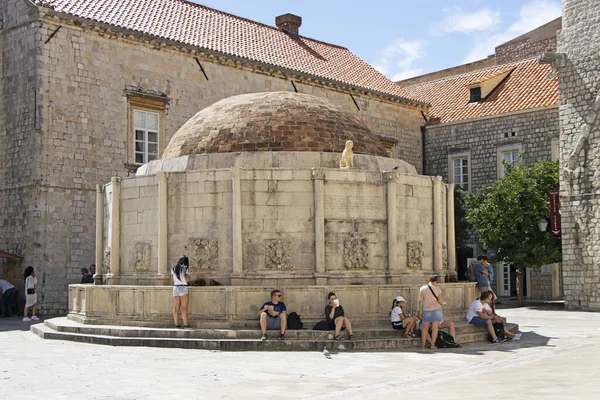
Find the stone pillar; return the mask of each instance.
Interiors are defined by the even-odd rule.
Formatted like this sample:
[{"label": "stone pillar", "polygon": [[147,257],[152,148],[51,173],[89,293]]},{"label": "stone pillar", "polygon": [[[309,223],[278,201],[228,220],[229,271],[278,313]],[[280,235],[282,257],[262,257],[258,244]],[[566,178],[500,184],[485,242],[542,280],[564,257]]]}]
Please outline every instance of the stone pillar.
[{"label": "stone pillar", "polygon": [[327,285],[327,279],[325,267],[325,236],[324,187],[325,173],[323,170],[312,168],[312,177],[314,184],[314,198],[315,206],[314,210],[315,232],[315,269],[314,276],[316,285]]},{"label": "stone pillar", "polygon": [[392,274],[394,269],[398,268],[398,258],[397,235],[398,218],[397,211],[397,175],[393,172],[386,172],[384,175],[384,181],[387,182],[387,220],[388,262],[386,274],[386,284],[392,284]]},{"label": "stone pillar", "polygon": [[441,277],[444,275],[442,251],[443,249],[444,222],[442,219],[442,208],[443,204],[442,195],[442,179],[440,176],[432,177],[433,181],[433,271]]},{"label": "stone pillar", "polygon": [[162,171],[157,172],[158,184],[158,254],[157,283],[164,284],[168,283],[169,274],[168,259],[168,187],[167,174]]},{"label": "stone pillar", "polygon": [[447,252],[449,280],[452,282],[458,282],[458,276],[456,268],[456,253],[455,230],[454,203],[454,195],[455,185],[450,183],[447,187],[447,208],[446,212],[447,216]]},{"label": "stone pillar", "polygon": [[110,249],[111,247],[110,260],[110,273],[108,277],[111,284],[119,284],[120,266],[120,208],[120,203],[121,181],[120,177],[112,177],[111,181],[112,185],[111,220],[112,218]]},{"label": "stone pillar", "polygon": [[562,298],[563,296],[561,288],[561,278],[560,263],[553,263],[551,272],[552,286],[552,298],[553,300]]},{"label": "stone pillar", "polygon": [[95,260],[96,270],[94,276],[94,284],[98,285],[102,285],[103,263],[104,241],[104,234],[103,230],[104,226],[104,205],[103,186],[98,184],[96,187],[97,191],[96,196],[96,224],[95,255]]},{"label": "stone pillar", "polygon": [[232,285],[241,285],[243,277],[243,246],[242,223],[241,185],[240,170],[236,168],[231,170],[232,176],[232,249],[232,265]]}]

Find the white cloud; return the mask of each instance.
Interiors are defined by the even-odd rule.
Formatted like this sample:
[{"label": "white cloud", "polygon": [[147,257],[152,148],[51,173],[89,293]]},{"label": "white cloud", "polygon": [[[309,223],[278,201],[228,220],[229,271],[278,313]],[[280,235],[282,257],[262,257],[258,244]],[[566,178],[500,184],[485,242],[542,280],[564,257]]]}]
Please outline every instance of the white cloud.
[{"label": "white cloud", "polygon": [[484,35],[478,34],[474,36],[474,42],[472,47],[463,59],[464,63],[470,62],[484,58],[494,53],[495,47],[553,20],[561,15],[561,5],[559,0],[531,0],[522,7],[519,13],[519,18],[512,24],[507,27],[504,31],[489,35]]},{"label": "white cloud", "polygon": [[381,52],[380,58],[372,64],[374,68],[394,81],[405,79],[422,74],[423,70],[420,68],[412,68],[412,64],[417,60],[423,57],[424,51],[425,43],[419,40],[407,40],[403,38],[399,38],[385,47]]},{"label": "white cloud", "polygon": [[467,33],[477,31],[483,31],[492,29],[501,22],[500,12],[487,9],[482,9],[469,13],[464,11],[460,8],[445,9],[444,12],[446,14],[444,18],[440,23],[439,27],[434,27],[434,31],[438,29],[446,33],[451,33],[456,32]]}]

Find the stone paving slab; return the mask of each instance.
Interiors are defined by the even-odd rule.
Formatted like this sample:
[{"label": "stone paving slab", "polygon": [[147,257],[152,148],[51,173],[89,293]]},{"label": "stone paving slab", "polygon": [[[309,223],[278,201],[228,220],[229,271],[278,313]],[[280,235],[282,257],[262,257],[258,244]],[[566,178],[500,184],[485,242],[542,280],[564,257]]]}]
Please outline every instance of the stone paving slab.
[{"label": "stone paving slab", "polygon": [[44,340],[28,331],[21,330],[30,326],[17,320],[0,319],[0,398],[43,399],[247,399],[267,398],[288,399],[383,399],[439,397],[445,400],[493,398],[510,399],[600,399],[600,384],[597,378],[597,366],[600,361],[600,314],[551,310],[540,307],[501,310],[501,315],[518,324],[524,333],[521,341],[494,345],[485,342],[466,345],[459,349],[431,351],[409,349],[381,352],[337,352],[329,360],[320,352],[229,352],[162,348],[101,346],[56,340]]}]

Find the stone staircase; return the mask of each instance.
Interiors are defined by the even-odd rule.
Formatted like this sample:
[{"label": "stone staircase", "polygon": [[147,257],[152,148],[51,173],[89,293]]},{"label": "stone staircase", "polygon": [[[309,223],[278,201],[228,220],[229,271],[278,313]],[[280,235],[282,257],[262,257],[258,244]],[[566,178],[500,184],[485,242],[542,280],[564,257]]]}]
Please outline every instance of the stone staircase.
[{"label": "stone staircase", "polygon": [[[136,346],[234,351],[321,351],[325,345],[331,351],[374,351],[419,348],[421,338],[413,339],[400,338],[403,331],[395,331],[388,326],[366,327],[356,327],[354,330],[355,340],[349,341],[347,332],[342,332],[343,341],[334,341],[332,331],[317,331],[308,329],[287,331],[284,340],[277,340],[278,331],[269,331],[269,340],[264,341],[260,340],[260,329],[182,329],[115,326],[82,324],[69,320],[65,317],[48,319],[42,324],[31,325],[31,331],[45,339],[66,340],[85,343],[118,346]],[[487,335],[484,330],[461,321],[456,324],[457,342],[463,344],[474,342],[485,341]],[[506,324],[506,328],[516,333],[518,326],[514,324]]]}]

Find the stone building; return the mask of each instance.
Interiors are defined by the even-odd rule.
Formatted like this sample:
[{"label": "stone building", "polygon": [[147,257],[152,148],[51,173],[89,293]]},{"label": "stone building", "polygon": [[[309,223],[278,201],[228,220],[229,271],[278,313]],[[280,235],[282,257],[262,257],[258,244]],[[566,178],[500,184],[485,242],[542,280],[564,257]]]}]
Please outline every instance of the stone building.
[{"label": "stone building", "polygon": [[[409,94],[431,103],[424,141],[424,174],[442,176],[450,183],[461,184],[466,191],[477,191],[494,183],[503,173],[502,160],[517,164],[521,153],[523,162],[529,164],[541,159],[557,159],[559,142],[558,83],[550,66],[539,64],[536,58],[547,48],[556,48],[556,30],[560,28],[560,18],[497,47],[495,55],[481,61],[411,79],[399,83]],[[527,271],[526,285],[528,298],[547,299],[562,297],[560,265],[544,266],[541,271]],[[499,295],[511,295],[516,293],[516,274],[514,268],[504,265],[496,265],[496,290]],[[475,235],[471,235],[469,247],[473,248],[473,255],[483,252]],[[468,260],[462,259],[458,267],[463,275]]]},{"label": "stone building", "polygon": [[[34,265],[39,275],[46,274],[44,310],[53,315],[67,312],[67,284],[79,282],[80,268],[94,261],[96,186],[116,177],[129,177],[139,166],[160,156],[175,131],[200,110],[222,99],[238,94],[275,91],[290,91],[310,94],[331,100],[357,116],[375,133],[389,156],[405,160],[422,172],[422,112],[427,111],[427,104],[410,97],[400,88],[345,48],[304,37],[300,33],[301,18],[288,14],[277,17],[276,28],[181,0],[3,0],[0,4],[0,54],[3,79],[0,84],[0,249],[24,257],[21,266]],[[262,150],[250,144],[237,142],[242,150]],[[286,151],[286,144],[282,142],[272,151]],[[361,143],[356,143],[356,152],[361,153]],[[332,149],[342,151],[343,142]]]},{"label": "stone building", "polygon": [[600,110],[600,76],[599,72],[600,58],[600,2],[593,0],[563,0],[563,26],[558,36],[558,53],[544,53],[540,61],[549,64],[558,71],[560,86],[560,106],[559,110],[560,126],[561,212],[562,224],[564,290],[566,306],[571,309],[600,311],[600,178],[600,128],[598,117]]}]

